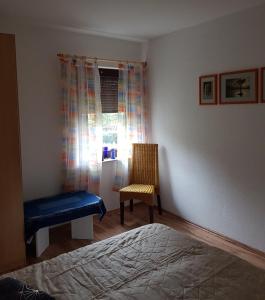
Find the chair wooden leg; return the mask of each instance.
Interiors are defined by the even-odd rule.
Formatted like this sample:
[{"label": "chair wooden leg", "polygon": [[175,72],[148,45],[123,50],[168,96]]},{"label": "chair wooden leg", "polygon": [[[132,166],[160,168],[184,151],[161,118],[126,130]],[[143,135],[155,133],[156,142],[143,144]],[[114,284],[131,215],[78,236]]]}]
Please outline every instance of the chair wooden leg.
[{"label": "chair wooden leg", "polygon": [[160,196],[161,195],[157,194],[157,199],[158,207],[159,215],[162,215],[162,211],[161,202]]},{"label": "chair wooden leg", "polygon": [[133,209],[133,199],[130,199],[130,210],[132,213]]},{"label": "chair wooden leg", "polygon": [[150,223],[153,223],[154,221],[154,211],[153,206],[149,206],[149,213]]},{"label": "chair wooden leg", "polygon": [[121,225],[124,225],[124,202],[120,202],[120,221]]}]

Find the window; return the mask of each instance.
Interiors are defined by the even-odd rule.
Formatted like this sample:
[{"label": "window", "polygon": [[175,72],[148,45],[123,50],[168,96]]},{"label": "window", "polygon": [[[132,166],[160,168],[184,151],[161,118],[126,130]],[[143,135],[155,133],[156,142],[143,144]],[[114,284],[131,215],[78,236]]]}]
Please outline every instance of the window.
[{"label": "window", "polygon": [[117,154],[117,137],[118,115],[118,84],[119,72],[117,69],[101,68],[99,70],[100,75],[101,93],[102,114],[103,144],[103,159],[110,158],[115,158]]}]

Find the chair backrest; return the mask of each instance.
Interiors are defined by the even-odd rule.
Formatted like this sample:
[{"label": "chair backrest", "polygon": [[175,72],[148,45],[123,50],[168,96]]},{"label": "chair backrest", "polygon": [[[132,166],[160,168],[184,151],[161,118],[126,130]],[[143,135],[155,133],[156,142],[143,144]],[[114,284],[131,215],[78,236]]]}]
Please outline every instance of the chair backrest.
[{"label": "chair backrest", "polygon": [[158,158],[158,144],[146,144],[136,143],[132,145],[132,155],[130,180],[130,184],[148,184],[155,185],[156,189],[160,188],[159,187],[159,181]]}]

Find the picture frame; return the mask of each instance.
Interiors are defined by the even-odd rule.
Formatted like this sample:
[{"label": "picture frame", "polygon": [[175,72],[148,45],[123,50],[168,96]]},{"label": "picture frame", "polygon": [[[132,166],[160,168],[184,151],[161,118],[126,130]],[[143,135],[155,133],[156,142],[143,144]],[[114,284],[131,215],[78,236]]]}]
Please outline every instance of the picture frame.
[{"label": "picture frame", "polygon": [[211,74],[209,75],[204,75],[199,77],[199,104],[202,105],[215,105],[218,103],[217,98],[217,81],[218,75],[216,74]]},{"label": "picture frame", "polygon": [[261,93],[260,91],[260,101],[261,103],[265,103],[265,67],[262,67],[261,70],[260,75],[261,73],[260,79],[261,77],[260,84],[261,88],[260,89]]},{"label": "picture frame", "polygon": [[248,69],[246,70],[242,70],[230,72],[222,73],[219,76],[219,104],[243,104],[258,103],[258,69]]}]

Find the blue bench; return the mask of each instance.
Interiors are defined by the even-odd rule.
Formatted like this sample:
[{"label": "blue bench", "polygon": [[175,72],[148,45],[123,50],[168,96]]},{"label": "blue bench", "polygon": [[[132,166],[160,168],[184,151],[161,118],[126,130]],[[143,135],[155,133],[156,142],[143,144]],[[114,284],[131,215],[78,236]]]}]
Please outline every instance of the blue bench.
[{"label": "blue bench", "polygon": [[[84,225],[89,223],[78,224],[72,220],[85,220],[85,217],[96,214],[102,219],[106,212],[106,209],[103,200],[99,197],[93,194],[88,193],[84,191],[79,191],[81,192],[65,193],[50,197],[42,198],[25,202],[24,205],[25,238],[27,241],[35,234],[43,228],[47,229],[45,234],[46,238],[44,237],[39,239],[46,239],[49,226],[60,224],[66,222],[72,221],[72,231],[85,230]],[[48,241],[44,242],[41,240],[38,242],[47,246]]]}]

